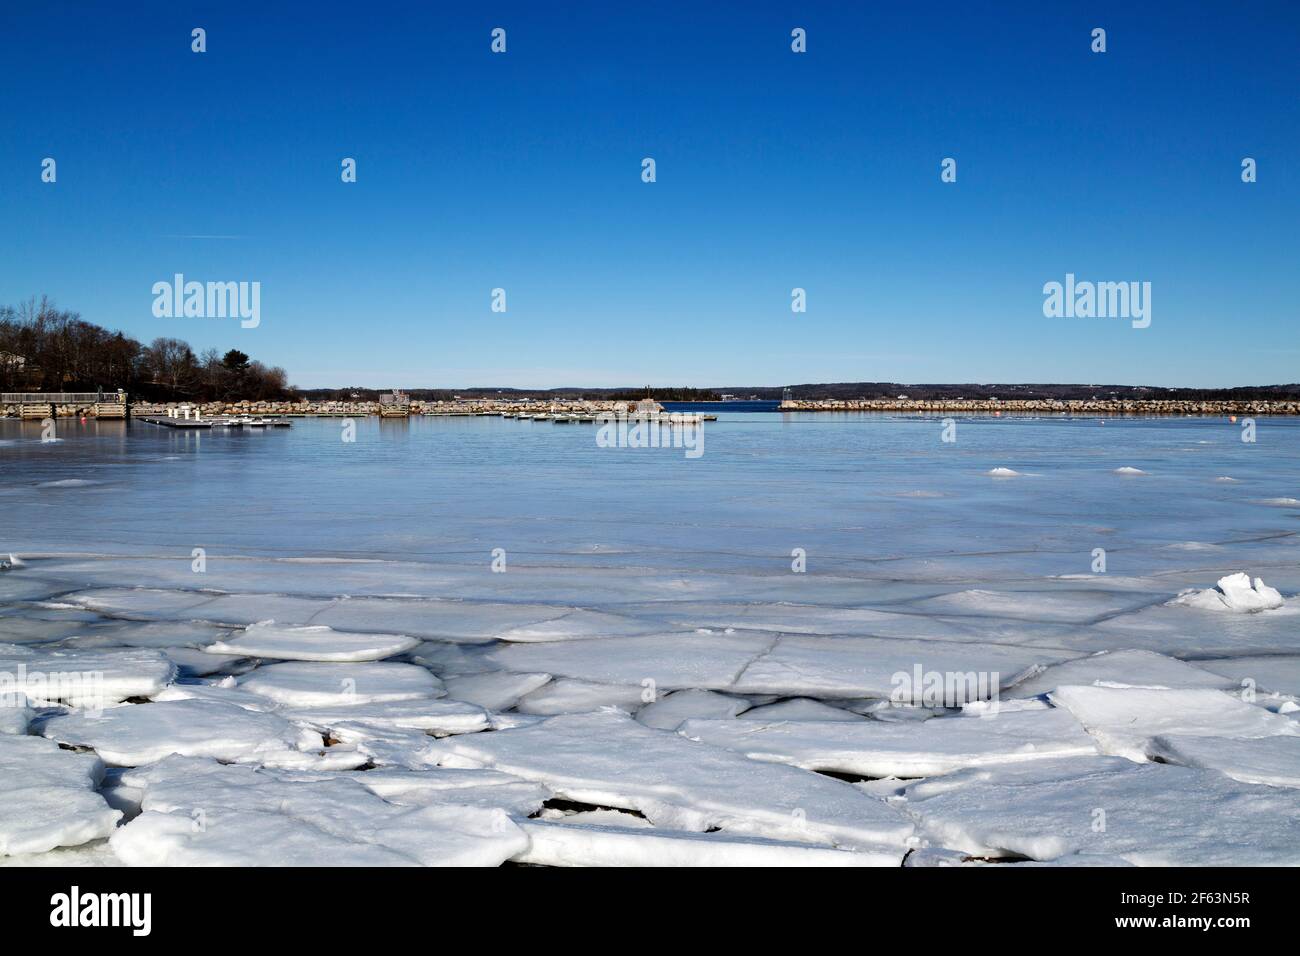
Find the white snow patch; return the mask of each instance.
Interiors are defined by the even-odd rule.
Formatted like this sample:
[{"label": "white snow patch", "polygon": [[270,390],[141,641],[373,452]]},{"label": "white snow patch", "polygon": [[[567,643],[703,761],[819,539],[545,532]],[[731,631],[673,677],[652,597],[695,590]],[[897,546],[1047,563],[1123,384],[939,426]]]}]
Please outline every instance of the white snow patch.
[{"label": "white snow patch", "polygon": [[1286,601],[1277,590],[1264,584],[1257,576],[1252,585],[1250,577],[1244,573],[1240,572],[1220,578],[1216,587],[1201,590],[1191,589],[1182,592],[1168,603],[1212,610],[1225,610],[1248,613],[1281,608]]}]

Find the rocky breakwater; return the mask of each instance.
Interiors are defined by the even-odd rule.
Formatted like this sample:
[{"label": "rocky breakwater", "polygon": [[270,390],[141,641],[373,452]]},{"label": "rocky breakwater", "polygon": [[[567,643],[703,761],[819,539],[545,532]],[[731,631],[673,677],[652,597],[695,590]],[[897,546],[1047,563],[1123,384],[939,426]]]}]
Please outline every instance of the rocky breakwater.
[{"label": "rocky breakwater", "polygon": [[935,412],[985,414],[991,413],[1006,414],[1039,413],[1076,415],[1174,415],[1195,416],[1218,415],[1300,415],[1300,401],[1155,400],[1090,399],[1082,400],[1030,399],[1003,400],[993,399],[943,399],[927,400],[899,399],[812,400],[786,400],[780,404],[780,411],[837,412],[848,411],[893,412]]}]

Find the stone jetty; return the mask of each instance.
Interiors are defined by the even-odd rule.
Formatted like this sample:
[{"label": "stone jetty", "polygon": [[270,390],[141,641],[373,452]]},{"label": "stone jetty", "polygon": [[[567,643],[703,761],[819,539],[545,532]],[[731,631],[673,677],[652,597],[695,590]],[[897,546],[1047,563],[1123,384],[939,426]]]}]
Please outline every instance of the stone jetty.
[{"label": "stone jetty", "polygon": [[1205,416],[1210,415],[1300,415],[1300,401],[1277,401],[1263,400],[1241,401],[1212,400],[1102,399],[1063,400],[1049,399],[943,399],[927,400],[896,398],[897,399],[803,400],[787,399],[780,404],[780,411],[821,412],[843,412],[847,411],[994,414],[1033,414],[1037,413],[1091,416],[1156,415]]}]

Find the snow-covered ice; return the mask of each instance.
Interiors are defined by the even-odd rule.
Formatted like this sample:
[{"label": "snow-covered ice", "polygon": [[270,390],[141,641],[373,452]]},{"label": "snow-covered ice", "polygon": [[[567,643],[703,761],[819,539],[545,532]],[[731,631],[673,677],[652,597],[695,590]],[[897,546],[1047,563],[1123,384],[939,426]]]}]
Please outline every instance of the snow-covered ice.
[{"label": "snow-covered ice", "polygon": [[527,728],[445,739],[436,744],[440,766],[496,769],[542,783],[562,798],[576,802],[638,810],[657,826],[701,832],[713,828],[799,842],[815,842],[861,849],[896,850],[900,861],[913,826],[901,813],[844,783],[790,767],[763,763],[638,724],[630,717],[613,711],[551,717]]},{"label": "snow-covered ice", "polygon": [[[9,509],[0,553],[23,556],[0,574],[0,850],[30,865],[535,863],[553,865],[1075,865],[1300,862],[1300,537],[1295,534],[1300,427],[1278,418],[1266,443],[1244,447],[1210,419],[1096,421],[1056,416],[972,420],[959,447],[938,443],[932,418],[821,416],[815,428],[774,427],[776,416],[720,422],[705,466],[670,475],[657,459],[571,458],[576,432],[553,428],[520,445],[513,422],[416,420],[392,447],[430,454],[331,457],[330,507],[302,492],[321,472],[320,448],[337,447],[337,423],[304,419],[272,442],[205,442],[193,480],[217,501],[254,487],[271,521],[251,521],[243,510],[158,507],[155,462],[177,457],[182,435],[152,428],[114,446],[113,492],[69,483],[103,478],[82,468],[89,445],[73,437],[22,460],[21,493],[40,485],[50,507]],[[375,476],[436,491],[374,506]],[[509,573],[492,574],[487,555],[507,548]],[[208,548],[206,572],[191,567],[193,543]],[[924,696],[930,678],[942,678],[943,700]],[[456,432],[468,444],[423,445]],[[23,425],[0,421],[0,443]]]},{"label": "snow-covered ice", "polygon": [[279,626],[271,619],[251,625],[227,640],[215,642],[204,649],[210,653],[295,661],[344,662],[377,661],[400,654],[415,647],[421,642],[416,638],[393,634],[371,634],[337,631],[327,626]]},{"label": "snow-covered ice", "polygon": [[490,672],[449,678],[444,683],[449,696],[457,700],[469,702],[492,711],[505,710],[514,706],[520,699],[547,684],[551,679],[551,675],[546,673],[523,673]]},{"label": "snow-covered ice", "polygon": [[265,665],[238,678],[238,685],[243,689],[290,707],[316,707],[367,703],[444,696],[443,684],[425,668],[410,664],[387,662],[370,662],[351,664],[294,662]]},{"label": "snow-covered ice", "polygon": [[43,736],[70,746],[93,748],[108,765],[132,767],[156,761],[171,754],[208,757],[225,762],[272,762],[284,752],[320,750],[323,743],[319,734],[308,732],[273,713],[259,713],[230,704],[198,699],[123,705],[106,709],[97,714],[76,713],[48,718],[41,726]]},{"label": "snow-covered ice", "polygon": [[519,862],[553,866],[691,866],[815,866],[838,867],[861,866],[899,866],[900,853],[891,850],[851,850],[723,833],[706,834],[644,826],[591,825],[529,820],[520,824],[530,840],[528,849],[514,858]]},{"label": "snow-covered ice", "polygon": [[1097,741],[1102,752],[1140,761],[1147,759],[1150,739],[1164,735],[1253,738],[1277,735],[1300,735],[1300,722],[1245,702],[1225,692],[1211,689],[1165,689],[1086,686],[1061,686],[1048,694],[1052,703],[1069,711]]},{"label": "snow-covered ice", "polygon": [[861,719],[853,723],[810,721],[687,720],[677,732],[691,739],[735,751],[753,759],[791,764],[808,770],[829,771],[875,778],[891,777],[910,778],[940,775],[964,768],[1097,754],[1096,744],[1074,717],[1062,709],[1016,712],[979,717],[966,716],[894,723]]},{"label": "snow-covered ice", "polygon": [[2,735],[0,739],[0,855],[43,853],[58,847],[75,846],[106,837],[112,833],[122,813],[111,808],[96,791],[104,772],[103,763],[96,755],[67,752],[51,740],[26,735]]},{"label": "snow-covered ice", "polygon": [[1118,857],[1134,864],[1151,866],[1300,865],[1300,846],[1294,836],[1300,821],[1300,791],[1241,783],[1215,771],[1159,764],[1136,765],[1120,758],[1097,757],[970,770],[908,788],[906,806],[921,834],[933,844],[979,856],[1056,860],[1078,854]]},{"label": "snow-covered ice", "polygon": [[674,730],[685,720],[692,718],[714,718],[721,719],[737,716],[751,706],[746,699],[706,690],[681,690],[660,697],[636,712],[636,719],[647,726],[663,730]]},{"label": "snow-covered ice", "polygon": [[1282,607],[1286,602],[1278,590],[1268,586],[1257,576],[1252,583],[1250,578],[1244,571],[1219,578],[1216,587],[1200,590],[1190,590],[1178,596],[1171,603],[1204,609],[1233,611],[1246,613],[1270,610]]},{"label": "snow-covered ice", "polygon": [[95,707],[136,697],[149,697],[158,693],[176,677],[176,666],[169,658],[157,651],[130,649],[84,651],[0,645],[0,693],[24,692],[30,700],[61,701],[76,706]]},{"label": "snow-covered ice", "polygon": [[1250,738],[1228,738],[1217,736],[1194,736],[1171,734],[1155,737],[1147,747],[1151,756],[1172,764],[1216,770],[1238,781],[1282,787],[1300,787],[1300,737],[1287,735]]},{"label": "snow-covered ice", "polygon": [[1098,685],[1110,687],[1123,687],[1179,689],[1202,688],[1228,689],[1235,685],[1232,681],[1190,664],[1147,650],[1118,650],[1101,652],[1050,666],[1018,683],[1006,692],[1009,696],[1018,698],[1043,694],[1065,685]]},{"label": "snow-covered ice", "polygon": [[795,636],[782,637],[770,651],[755,659],[727,687],[740,694],[759,693],[828,698],[874,697],[888,699],[899,685],[895,675],[911,675],[919,665],[922,672],[965,674],[997,675],[998,687],[1009,687],[1032,667],[1061,660],[1071,654],[1042,649],[934,641],[894,640],[860,637]]},{"label": "snow-covered ice", "polygon": [[514,708],[521,713],[548,716],[569,713],[579,713],[614,707],[629,713],[636,713],[653,693],[651,689],[637,685],[615,685],[576,680],[568,678],[558,678],[531,692],[518,700]]},{"label": "snow-covered ice", "polygon": [[275,772],[184,757],[171,757],[126,775],[127,782],[142,789],[142,813],[115,833],[109,842],[117,856],[130,865],[268,865],[272,866],[419,865],[496,865],[527,848],[527,838],[503,809],[451,804],[405,807],[387,802],[356,781],[336,775],[280,775]]}]

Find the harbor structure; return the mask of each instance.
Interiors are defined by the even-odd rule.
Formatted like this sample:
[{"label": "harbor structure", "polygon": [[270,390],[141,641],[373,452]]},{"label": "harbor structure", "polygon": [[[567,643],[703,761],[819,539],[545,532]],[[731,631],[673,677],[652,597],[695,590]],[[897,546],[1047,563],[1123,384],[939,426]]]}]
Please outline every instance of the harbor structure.
[{"label": "harbor structure", "polygon": [[385,418],[408,417],[411,413],[411,401],[407,394],[395,389],[392,393],[382,393],[379,397],[379,407],[378,412],[380,416]]}]

